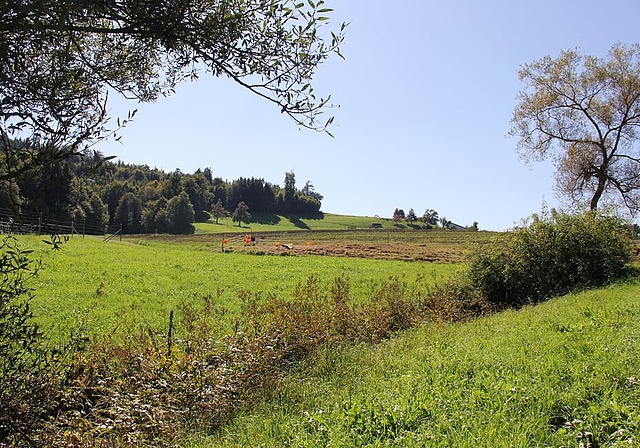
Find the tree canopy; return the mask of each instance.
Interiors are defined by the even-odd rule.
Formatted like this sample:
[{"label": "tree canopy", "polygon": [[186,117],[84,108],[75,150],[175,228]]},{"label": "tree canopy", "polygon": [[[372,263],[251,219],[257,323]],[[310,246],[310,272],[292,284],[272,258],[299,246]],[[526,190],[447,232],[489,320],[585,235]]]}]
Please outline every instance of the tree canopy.
[{"label": "tree canopy", "polygon": [[232,215],[232,221],[238,223],[238,226],[241,226],[242,222],[249,224],[250,223],[251,215],[249,212],[249,208],[245,202],[241,201],[237,206],[235,210]]},{"label": "tree canopy", "polygon": [[583,55],[577,50],[562,51],[556,59],[548,56],[521,68],[519,76],[526,86],[519,94],[518,102],[512,117],[510,135],[518,138],[518,151],[525,160],[530,161],[552,158],[556,166],[556,190],[576,205],[586,205],[593,211],[604,202],[625,206],[630,212],[635,213],[640,209],[640,146],[638,142],[640,123],[640,45],[626,46],[616,43],[605,58]]},{"label": "tree canopy", "polygon": [[292,117],[299,125],[318,130],[326,130],[332,119],[319,121],[320,114],[329,104],[329,97],[317,97],[310,82],[318,65],[332,54],[339,55],[345,24],[332,31],[323,32],[331,10],[321,1],[297,2],[290,0],[83,0],[22,0],[1,3],[0,8],[0,160],[0,180],[13,178],[16,171],[62,159],[88,150],[95,141],[111,136],[133,116],[112,125],[108,124],[107,102],[110,91],[145,103],[170,94],[178,83],[204,74],[226,77],[276,105],[280,111]]}]

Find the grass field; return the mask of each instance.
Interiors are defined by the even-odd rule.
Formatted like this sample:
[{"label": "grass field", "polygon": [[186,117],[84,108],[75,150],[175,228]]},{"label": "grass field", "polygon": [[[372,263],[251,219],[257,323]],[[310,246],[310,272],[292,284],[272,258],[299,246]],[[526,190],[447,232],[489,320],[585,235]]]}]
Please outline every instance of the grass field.
[{"label": "grass field", "polygon": [[[170,310],[177,310],[182,302],[199,304],[206,297],[213,303],[217,325],[223,333],[231,328],[240,308],[239,292],[246,291],[255,294],[273,295],[285,299],[289,297],[295,285],[315,274],[328,285],[337,277],[343,276],[349,281],[354,301],[366,300],[371,288],[381,280],[396,277],[415,284],[417,288],[428,288],[450,276],[460,265],[449,263],[411,263],[395,260],[380,260],[352,257],[296,256],[296,249],[283,251],[286,256],[260,255],[244,251],[222,252],[219,243],[201,238],[128,238],[123,241],[105,242],[97,238],[72,238],[58,251],[52,251],[37,237],[21,237],[25,246],[39,248],[43,267],[35,283],[36,297],[33,303],[34,312],[45,326],[55,324],[67,329],[84,319],[91,333],[109,332],[115,327],[140,325],[155,328],[166,326]],[[260,249],[259,245],[246,248]]]},{"label": "grass field", "polygon": [[[466,252],[475,244],[481,244],[499,237],[499,232],[458,232],[439,229],[426,230],[388,223],[385,229],[373,229],[354,224],[370,222],[356,217],[340,217],[328,215],[334,221],[312,220],[305,221],[310,225],[305,230],[293,229],[290,224],[254,225],[243,227],[205,223],[199,224],[200,228],[206,226],[215,231],[201,232],[191,235],[182,236],[170,235],[142,235],[125,238],[140,243],[156,241],[178,244],[189,244],[202,247],[204,245],[229,252],[238,252],[258,254],[318,255],[344,257],[357,257],[375,259],[450,263],[463,261]],[[245,243],[246,236],[252,236],[255,240],[249,244]]]},{"label": "grass field", "polygon": [[[464,323],[448,324],[426,323],[378,345],[364,344],[328,348],[291,366],[279,381],[241,409],[233,420],[213,433],[195,432],[185,445],[196,448],[260,446],[264,447],[437,446],[475,447],[586,446],[637,446],[640,442],[640,283],[634,280],[610,287],[557,298],[537,306],[510,311]],[[191,236],[127,236],[107,243],[98,238],[72,238],[55,252],[38,237],[20,237],[21,245],[35,249],[43,267],[35,281],[34,315],[47,328],[55,324],[62,336],[82,320],[89,335],[135,332],[140,328],[165,331],[171,310],[179,314],[183,303],[197,307],[205,300],[212,304],[211,325],[220,337],[230,332],[243,304],[241,298],[246,292],[255,297],[290,298],[296,285],[315,275],[328,290],[336,277],[347,278],[352,301],[367,302],[377,284],[394,276],[407,283],[416,295],[444,282],[458,271],[469,247],[501,237],[497,233],[400,230],[390,227],[380,230],[365,229],[369,218],[357,222],[340,216],[331,223],[305,221],[307,229],[295,230],[291,221],[266,224],[234,232],[215,223]],[[255,242],[244,243],[247,233],[255,237]]]},{"label": "grass field", "polygon": [[214,437],[193,439],[192,447],[288,446],[311,447],[393,446],[402,447],[446,446],[465,447],[602,446],[638,446],[640,441],[640,288],[636,282],[554,299],[541,305],[503,313],[468,323],[442,326],[430,324],[409,332],[374,348],[365,345],[329,352],[287,377],[269,399],[238,417]]},{"label": "grass field", "polygon": [[250,231],[255,232],[267,231],[336,230],[370,229],[372,222],[382,223],[384,229],[397,228],[408,228],[403,223],[396,227],[389,219],[320,213],[314,216],[304,217],[290,217],[268,214],[252,214],[252,223],[239,225],[232,222],[231,218],[220,218],[217,224],[211,220],[205,223],[195,223],[196,233],[233,233]]}]

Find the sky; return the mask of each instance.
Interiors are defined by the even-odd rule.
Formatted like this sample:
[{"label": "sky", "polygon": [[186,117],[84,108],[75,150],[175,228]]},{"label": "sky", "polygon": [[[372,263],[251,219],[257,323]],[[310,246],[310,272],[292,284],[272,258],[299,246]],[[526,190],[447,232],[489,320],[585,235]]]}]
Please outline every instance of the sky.
[{"label": "sky", "polygon": [[330,27],[349,22],[342,52],[346,60],[333,56],[319,67],[313,82],[315,91],[322,98],[330,94],[337,107],[325,113],[336,118],[330,130],[334,137],[299,127],[276,107],[226,78],[201,77],[198,81],[181,84],[173,95],[151,104],[139,104],[116,97],[110,99],[110,115],[123,118],[129,110],[138,109],[135,119],[121,131],[121,142],[104,142],[94,148],[127,162],[187,173],[210,166],[214,176],[230,181],[242,177],[255,177],[283,187],[285,172],[294,171],[298,189],[309,179],[323,197],[322,212],[389,218],[397,207],[421,216],[426,209],[435,209],[440,216],[464,226],[477,222],[480,230],[508,230],[545,207],[561,207],[565,204],[554,194],[554,169],[550,161],[527,165],[515,152],[517,140],[507,136],[518,92],[524,87],[516,75],[520,67],[548,55],[558,56],[561,50],[578,48],[582,53],[603,58],[614,43],[630,44],[639,43],[640,2],[633,0],[484,0],[437,1],[325,0],[325,5],[333,9]]}]

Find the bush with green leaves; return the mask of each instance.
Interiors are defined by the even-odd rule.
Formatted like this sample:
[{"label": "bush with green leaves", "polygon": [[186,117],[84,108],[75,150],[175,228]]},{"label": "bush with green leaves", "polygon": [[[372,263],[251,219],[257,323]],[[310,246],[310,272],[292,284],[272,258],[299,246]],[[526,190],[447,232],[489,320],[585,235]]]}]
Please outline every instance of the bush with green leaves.
[{"label": "bush with green leaves", "polygon": [[616,217],[590,212],[575,214],[560,213],[553,210],[548,214],[534,215],[528,225],[517,228],[504,239],[478,249],[471,256],[466,279],[471,289],[478,292],[491,302],[503,305],[520,305],[542,301],[552,296],[566,293],[578,288],[594,287],[603,285],[626,274],[631,255],[630,241],[622,221]]}]

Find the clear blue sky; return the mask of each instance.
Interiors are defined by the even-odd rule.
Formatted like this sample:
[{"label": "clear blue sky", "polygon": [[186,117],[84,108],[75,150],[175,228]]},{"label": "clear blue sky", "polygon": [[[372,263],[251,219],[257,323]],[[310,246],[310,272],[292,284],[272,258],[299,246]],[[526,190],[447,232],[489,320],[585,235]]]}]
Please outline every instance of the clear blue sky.
[{"label": "clear blue sky", "polygon": [[180,85],[175,95],[152,104],[140,105],[115,98],[110,101],[113,116],[124,116],[128,110],[139,108],[137,118],[122,131],[122,143],[101,143],[97,149],[124,161],[191,173],[198,168],[210,167],[216,177],[231,180],[241,177],[257,177],[282,186],[285,172],[294,169],[298,189],[309,179],[324,198],[322,211],[332,213],[390,217],[396,207],[414,211],[419,217],[428,207],[452,221],[466,226],[477,220],[481,229],[504,231],[543,207],[562,205],[553,192],[553,167],[548,163],[536,163],[530,168],[515,155],[516,140],[506,137],[517,93],[523,88],[516,74],[520,66],[548,55],[557,56],[562,49],[577,48],[587,54],[604,57],[613,43],[639,43],[640,2],[633,0],[542,0],[434,1],[326,0],[326,6],[333,8],[332,23],[351,22],[342,51],[347,60],[332,58],[318,69],[314,89],[319,96],[330,94],[340,108],[326,112],[336,118],[331,131],[336,138],[299,128],[275,107],[227,79],[203,77],[197,82]]}]

